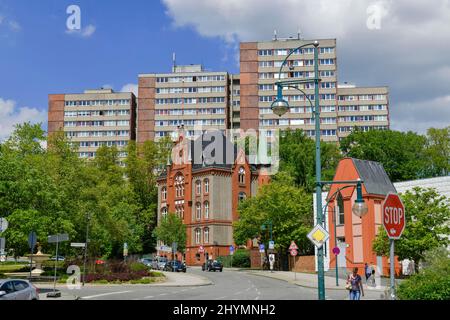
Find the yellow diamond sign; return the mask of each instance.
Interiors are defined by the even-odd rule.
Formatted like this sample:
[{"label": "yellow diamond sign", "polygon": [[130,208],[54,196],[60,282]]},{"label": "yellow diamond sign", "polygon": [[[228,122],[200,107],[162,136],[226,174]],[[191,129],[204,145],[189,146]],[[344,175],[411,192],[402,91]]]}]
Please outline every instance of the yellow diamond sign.
[{"label": "yellow diamond sign", "polygon": [[316,225],[307,236],[314,245],[319,248],[323,246],[323,244],[327,241],[329,237],[329,233],[320,225]]}]

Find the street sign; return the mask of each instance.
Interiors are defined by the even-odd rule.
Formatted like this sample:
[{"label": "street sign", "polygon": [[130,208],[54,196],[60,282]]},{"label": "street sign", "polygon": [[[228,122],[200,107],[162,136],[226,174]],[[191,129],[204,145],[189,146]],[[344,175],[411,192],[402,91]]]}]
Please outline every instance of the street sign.
[{"label": "street sign", "polygon": [[86,243],[71,243],[72,244],[69,246],[74,247],[84,248],[86,245]]},{"label": "street sign", "polygon": [[334,247],[332,251],[335,256],[336,254],[336,256],[340,254],[340,249],[338,247]]},{"label": "street sign", "polygon": [[2,253],[5,249],[5,238],[0,238],[0,251],[2,251]]},{"label": "street sign", "polygon": [[290,246],[289,249],[290,250],[298,250],[298,247],[294,241],[292,241]]},{"label": "street sign", "polygon": [[230,251],[230,255],[233,255],[234,254],[234,250],[235,250],[233,245],[231,245],[229,249]]},{"label": "street sign", "polygon": [[56,235],[52,235],[48,236],[48,243],[64,242],[69,240],[69,235],[67,234],[58,234]]},{"label": "street sign", "polygon": [[405,227],[405,211],[404,206],[399,196],[393,193],[389,193],[386,197],[383,203],[382,209],[383,215],[383,225],[390,239],[398,239],[400,238]]},{"label": "street sign", "polygon": [[203,246],[200,246],[198,250],[199,253],[204,253],[204,251],[205,251]]},{"label": "street sign", "polygon": [[124,243],[123,250],[123,256],[126,257],[128,256],[128,244],[126,243]]},{"label": "street sign", "polygon": [[329,237],[329,233],[320,225],[316,225],[307,236],[310,240],[317,248],[321,248],[326,241],[327,241]]},{"label": "street sign", "polygon": [[30,233],[28,237],[28,240],[29,248],[32,249],[34,248],[37,242],[37,236],[35,232],[34,231],[30,232]]},{"label": "street sign", "polygon": [[177,251],[177,242],[173,242],[172,245],[172,251],[175,252]]},{"label": "street sign", "polygon": [[294,249],[290,250],[291,257],[292,256],[297,256],[298,253],[296,249]]},{"label": "street sign", "polygon": [[0,233],[5,232],[8,227],[8,223],[7,219],[3,218],[0,218]]},{"label": "street sign", "polygon": [[259,249],[260,253],[264,253],[265,251],[265,245],[264,244],[260,244],[259,247]]},{"label": "street sign", "polygon": [[274,243],[275,245],[274,241],[269,241],[269,250],[274,250]]}]

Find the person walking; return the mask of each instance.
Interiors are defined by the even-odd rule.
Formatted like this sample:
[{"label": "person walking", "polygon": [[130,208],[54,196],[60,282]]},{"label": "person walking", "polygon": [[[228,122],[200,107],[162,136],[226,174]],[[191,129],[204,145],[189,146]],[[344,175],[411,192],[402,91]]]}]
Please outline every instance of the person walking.
[{"label": "person walking", "polygon": [[353,273],[349,275],[347,279],[347,283],[346,287],[349,291],[349,296],[350,300],[360,300],[360,295],[364,296],[364,292],[362,283],[362,279],[360,275],[358,273],[358,268],[356,267],[354,268],[353,269]]},{"label": "person walking", "polygon": [[365,264],[365,268],[364,266],[366,280],[366,284],[367,282],[370,277],[372,273],[372,269],[371,266],[369,266],[366,262]]}]

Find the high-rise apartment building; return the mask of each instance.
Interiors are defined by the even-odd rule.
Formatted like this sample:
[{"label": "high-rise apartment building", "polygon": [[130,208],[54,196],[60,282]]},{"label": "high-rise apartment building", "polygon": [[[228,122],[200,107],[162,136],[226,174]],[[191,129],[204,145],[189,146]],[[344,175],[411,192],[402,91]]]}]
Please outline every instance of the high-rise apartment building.
[{"label": "high-rise apartment building", "polygon": [[[314,104],[315,83],[308,83],[296,85],[299,90],[292,88],[285,88],[283,92],[284,99],[288,101],[290,106],[289,112],[281,117],[274,114],[270,108],[277,95],[276,81],[283,80],[314,79],[314,46],[309,46],[295,51],[290,57],[280,73],[280,67],[287,56],[298,47],[314,41],[290,38],[261,42],[251,42],[241,43],[240,50],[240,127],[245,130],[252,129],[265,129],[269,131],[277,129],[303,129],[309,137],[315,138],[315,121],[310,101]],[[348,134],[353,126],[360,126],[364,129],[371,128],[386,128],[390,125],[387,118],[388,108],[387,88],[338,88],[338,77],[336,39],[321,39],[319,49],[320,104],[321,112],[321,136],[324,141],[337,141]],[[353,100],[362,106],[361,111],[357,109],[356,114],[347,112],[346,107],[350,105],[344,100],[346,96],[356,96],[366,100]],[[344,111],[341,115],[340,103]],[[368,100],[370,96],[373,100]]]},{"label": "high-rise apartment building", "polygon": [[179,126],[184,125],[188,137],[194,135],[194,126],[201,126],[203,130],[214,129],[226,130],[229,126],[229,76],[227,72],[215,72],[205,71],[201,65],[191,65],[187,66],[173,66],[172,73],[162,74],[139,74],[138,123],[138,142],[141,143],[147,140],[156,140],[175,132]]},{"label": "high-rise apartment building", "polygon": [[345,137],[356,127],[363,131],[374,130],[387,130],[389,127],[389,108],[388,87],[357,87],[353,85],[344,84],[338,86],[338,120],[337,118],[339,133],[338,131],[339,138]]},{"label": "high-rise apartment building", "polygon": [[119,157],[123,166],[123,160],[126,156],[125,148],[130,140],[135,140],[136,136],[136,99],[133,93],[117,93],[110,89],[102,89],[98,90],[87,90],[81,94],[49,94],[48,130],[49,135],[60,130],[64,131],[66,135],[72,142],[78,146],[78,150],[80,158],[94,158],[97,150],[100,146],[116,146],[119,150]]}]

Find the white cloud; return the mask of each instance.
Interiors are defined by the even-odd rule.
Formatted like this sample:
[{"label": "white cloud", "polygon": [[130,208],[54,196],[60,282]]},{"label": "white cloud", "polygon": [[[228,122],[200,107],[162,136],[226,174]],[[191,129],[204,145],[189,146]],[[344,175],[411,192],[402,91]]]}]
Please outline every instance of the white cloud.
[{"label": "white cloud", "polygon": [[66,30],[66,33],[70,35],[75,35],[79,36],[83,38],[90,38],[96,31],[96,26],[95,26],[91,24],[79,30],[73,29],[75,30]]},{"label": "white cloud", "polygon": [[133,92],[136,97],[138,96],[138,86],[139,85],[130,83],[131,84],[128,84],[124,85],[120,91],[121,92]]},{"label": "white cloud", "polygon": [[22,107],[18,108],[16,102],[12,100],[5,100],[0,97],[0,141],[7,139],[13,131],[16,124],[20,124],[25,122],[38,123],[42,122],[44,124],[47,120],[47,112],[43,110],[39,110],[35,108],[26,107]]},{"label": "white cloud", "polygon": [[0,14],[0,28],[4,27],[7,31],[19,32],[22,29],[19,23],[16,21],[7,17],[4,15]]},{"label": "white cloud", "polygon": [[[275,28],[279,37],[296,36],[299,28],[305,39],[336,38],[338,50],[339,81],[353,82],[362,86],[375,86],[386,85],[390,86],[391,102],[391,110],[408,110],[404,106],[413,103],[418,109],[425,108],[420,101],[433,101],[440,104],[443,100],[437,98],[449,95],[450,79],[449,72],[450,66],[450,0],[444,0],[296,0],[274,1],[248,0],[162,0],[167,9],[166,14],[172,18],[174,27],[187,27],[206,37],[221,37],[229,46],[241,41],[259,41],[272,39]],[[392,125],[398,129],[408,129],[402,117],[410,117],[402,113],[393,112]],[[369,28],[368,23],[375,11],[379,7],[379,28]],[[414,118],[414,122],[421,122],[421,118]],[[435,121],[440,120],[436,114]]]}]

